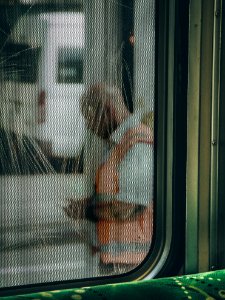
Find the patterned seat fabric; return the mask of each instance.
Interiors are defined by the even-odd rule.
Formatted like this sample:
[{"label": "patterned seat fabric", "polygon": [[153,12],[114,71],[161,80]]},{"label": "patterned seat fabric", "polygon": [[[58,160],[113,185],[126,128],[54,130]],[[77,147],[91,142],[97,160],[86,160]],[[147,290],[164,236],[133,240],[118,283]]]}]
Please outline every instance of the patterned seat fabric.
[{"label": "patterned seat fabric", "polygon": [[53,291],[6,297],[0,297],[0,300],[17,300],[21,299],[28,300],[37,300],[41,299],[62,300],[66,299],[83,300],[106,300],[127,299],[131,300],[140,299],[147,300],[151,299],[164,300],[181,299],[186,300],[190,299],[195,300],[201,300],[225,299],[225,270],[217,271],[198,274],[167,278],[150,280],[135,282],[115,284],[111,284],[99,286]]}]

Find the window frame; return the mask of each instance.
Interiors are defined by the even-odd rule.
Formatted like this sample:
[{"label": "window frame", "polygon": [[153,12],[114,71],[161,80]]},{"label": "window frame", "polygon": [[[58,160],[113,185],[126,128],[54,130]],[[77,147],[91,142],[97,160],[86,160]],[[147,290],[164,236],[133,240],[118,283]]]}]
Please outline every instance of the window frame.
[{"label": "window frame", "polygon": [[[154,235],[151,250],[143,263],[135,270],[123,275],[116,275],[112,277],[100,277],[88,279],[81,279],[69,281],[30,285],[19,287],[13,287],[0,289],[2,295],[11,295],[41,291],[89,286],[111,283],[115,283],[136,280],[141,280],[164,276],[168,274],[177,274],[178,270],[182,265],[184,261],[183,252],[184,248],[185,198],[179,202],[178,196],[182,193],[176,192],[176,185],[178,181],[178,166],[180,162],[184,168],[182,172],[183,177],[182,180],[185,181],[185,155],[177,160],[175,158],[175,145],[181,135],[177,134],[176,130],[178,126],[183,126],[184,140],[185,142],[185,124],[176,119],[178,99],[174,99],[179,96],[177,84],[179,83],[179,76],[174,73],[179,62],[175,59],[175,50],[177,43],[176,38],[179,38],[176,30],[178,10],[178,0],[172,0],[170,1],[160,0],[156,1],[156,60],[155,89],[156,100],[155,126],[155,143],[157,150],[155,153],[155,183],[154,220]],[[177,261],[174,261],[179,252],[181,255]],[[183,115],[185,118],[185,109]],[[181,213],[178,209],[182,209]],[[180,227],[180,220],[182,223]]]}]

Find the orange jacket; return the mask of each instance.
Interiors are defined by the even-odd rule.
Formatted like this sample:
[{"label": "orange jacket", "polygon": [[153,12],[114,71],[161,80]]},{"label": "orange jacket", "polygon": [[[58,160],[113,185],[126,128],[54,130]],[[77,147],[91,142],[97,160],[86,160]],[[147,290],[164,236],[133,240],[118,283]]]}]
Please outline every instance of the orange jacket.
[{"label": "orange jacket", "polygon": [[125,221],[121,222],[101,220],[97,222],[97,234],[99,245],[101,262],[106,264],[111,263],[140,264],[149,252],[152,239],[153,227],[153,203],[150,206],[146,208],[144,212],[134,221]]}]

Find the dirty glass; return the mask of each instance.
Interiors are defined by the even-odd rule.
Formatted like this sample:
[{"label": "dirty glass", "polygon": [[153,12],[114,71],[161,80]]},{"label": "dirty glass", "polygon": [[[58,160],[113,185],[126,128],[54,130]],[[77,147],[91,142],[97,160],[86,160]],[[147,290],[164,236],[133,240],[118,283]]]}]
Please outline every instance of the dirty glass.
[{"label": "dirty glass", "polygon": [[42,0],[30,1],[21,0],[14,3],[8,2],[0,3],[0,168],[0,288],[6,287],[122,274],[135,269],[143,261],[150,251],[153,233],[154,163],[155,68],[155,4],[154,0],[134,1],[123,0],[115,1],[94,0],[90,1],[70,0],[46,1]]}]

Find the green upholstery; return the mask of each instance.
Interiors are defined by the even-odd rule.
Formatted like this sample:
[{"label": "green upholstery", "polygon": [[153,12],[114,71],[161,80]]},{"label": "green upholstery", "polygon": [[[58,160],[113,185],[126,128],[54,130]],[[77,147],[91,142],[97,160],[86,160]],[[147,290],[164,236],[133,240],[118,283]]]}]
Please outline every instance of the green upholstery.
[{"label": "green upholstery", "polygon": [[16,296],[4,297],[0,297],[0,300],[12,300],[23,299],[37,300],[46,299],[51,300],[60,299],[87,300],[127,299],[131,300],[133,299],[144,300],[155,299],[159,300],[180,299],[203,299],[207,300],[220,299],[225,299],[225,270],[223,271],[217,271],[205,273],[160,279],[156,279],[136,282],[113,284],[98,286],[72,289],[57,291],[42,292],[38,293]]}]

